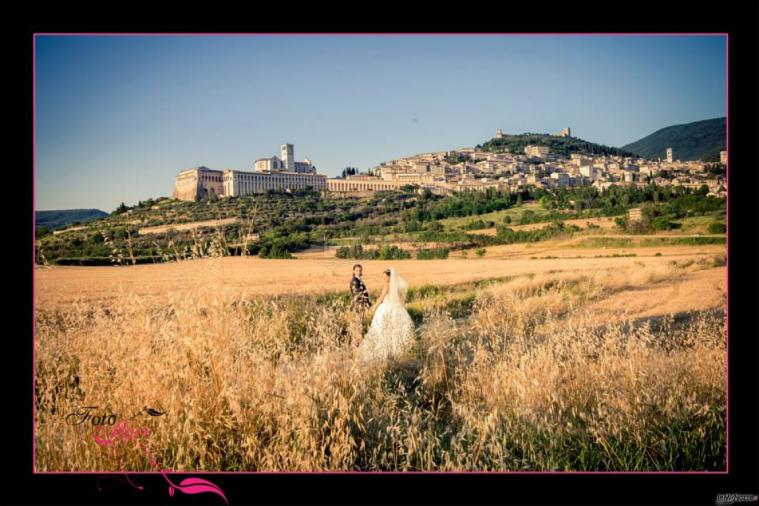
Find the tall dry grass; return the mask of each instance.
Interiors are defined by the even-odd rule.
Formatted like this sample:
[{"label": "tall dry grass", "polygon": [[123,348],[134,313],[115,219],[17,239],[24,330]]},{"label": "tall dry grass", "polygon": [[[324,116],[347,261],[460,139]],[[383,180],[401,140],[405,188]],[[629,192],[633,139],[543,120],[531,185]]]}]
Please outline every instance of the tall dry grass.
[{"label": "tall dry grass", "polygon": [[442,303],[462,295],[439,290],[414,302],[424,315],[414,347],[405,358],[383,365],[363,365],[354,353],[362,336],[342,294],[259,298],[232,296],[216,284],[153,298],[125,295],[107,305],[91,303],[38,308],[36,341],[37,463],[38,470],[149,470],[157,467],[137,443],[107,449],[93,442],[91,425],[68,425],[64,417],[84,405],[127,419],[145,406],[167,413],[158,417],[138,415],[131,423],[150,427],[149,447],[158,465],[176,470],[291,470],[717,470],[725,467],[725,321],[720,311],[697,313],[684,322],[671,317],[655,322],[600,321],[592,315],[592,304],[618,291],[677,281],[697,266],[672,265],[631,271],[566,273],[522,277],[467,289],[474,301],[465,314],[452,318]]}]

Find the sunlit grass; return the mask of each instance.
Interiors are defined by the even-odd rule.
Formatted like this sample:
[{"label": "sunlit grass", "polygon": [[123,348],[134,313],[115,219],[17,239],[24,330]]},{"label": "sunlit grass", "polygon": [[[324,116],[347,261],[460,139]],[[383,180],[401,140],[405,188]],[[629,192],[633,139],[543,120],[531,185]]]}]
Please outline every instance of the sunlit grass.
[{"label": "sunlit grass", "polygon": [[[654,324],[593,317],[592,304],[620,292],[680,281],[691,272],[712,267],[712,258],[705,262],[686,262],[615,269],[506,277],[443,287],[432,284],[413,287],[408,306],[418,325],[417,340],[406,357],[383,366],[364,366],[354,354],[362,334],[351,315],[345,294],[262,297],[236,295],[215,283],[146,298],[126,293],[107,301],[36,308],[37,466],[39,470],[118,470],[119,459],[93,442],[90,429],[65,424],[65,415],[86,404],[127,417],[145,405],[166,412],[166,416],[141,418],[151,429],[150,445],[161,465],[181,470],[720,470],[725,468],[725,313],[702,311],[685,320],[668,317]],[[148,470],[152,468],[141,449],[129,447],[122,456],[125,470]]]}]

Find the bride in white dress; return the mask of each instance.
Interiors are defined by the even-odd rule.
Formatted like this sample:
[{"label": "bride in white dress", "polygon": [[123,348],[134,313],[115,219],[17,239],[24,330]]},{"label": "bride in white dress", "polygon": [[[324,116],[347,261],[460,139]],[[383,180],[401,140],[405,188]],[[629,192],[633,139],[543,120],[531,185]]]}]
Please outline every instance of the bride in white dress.
[{"label": "bride in white dress", "polygon": [[397,273],[394,268],[385,270],[385,283],[381,294],[377,302],[379,304],[374,315],[369,329],[359,347],[359,353],[363,360],[384,359],[401,355],[410,347],[414,339],[414,323],[404,306],[408,285]]}]

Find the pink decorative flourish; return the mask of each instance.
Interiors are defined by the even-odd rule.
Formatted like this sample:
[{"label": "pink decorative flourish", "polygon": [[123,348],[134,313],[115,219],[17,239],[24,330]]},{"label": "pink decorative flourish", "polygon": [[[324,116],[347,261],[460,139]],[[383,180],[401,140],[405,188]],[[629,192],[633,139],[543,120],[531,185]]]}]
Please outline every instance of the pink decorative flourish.
[{"label": "pink decorative flourish", "polygon": [[175,489],[187,494],[194,494],[208,492],[220,495],[224,500],[226,504],[229,504],[221,488],[209,481],[198,478],[188,478],[181,481],[179,485],[174,484],[163,471],[161,473],[169,484],[169,495],[173,497]]},{"label": "pink decorative flourish", "polygon": [[[150,450],[148,441],[141,441],[140,447],[149,459],[151,467],[159,467],[160,472],[169,484],[168,493],[173,498],[175,489],[186,494],[213,493],[222,497],[226,504],[230,504],[220,487],[207,480],[192,477],[184,479],[177,485],[168,478],[165,471],[171,472],[171,469],[161,469],[154,454]],[[115,442],[120,443],[131,441],[137,439],[149,437],[151,431],[146,427],[131,428],[126,422],[119,422],[109,433],[104,435],[102,431],[93,431],[93,438],[98,445],[105,446]],[[144,490],[143,486],[135,484],[125,471],[126,482],[138,490]],[[124,480],[114,476],[102,476],[100,478],[109,477],[120,481]],[[98,490],[102,490],[98,479]],[[124,466],[120,457],[120,467]],[[108,448],[115,450],[115,445]]]}]

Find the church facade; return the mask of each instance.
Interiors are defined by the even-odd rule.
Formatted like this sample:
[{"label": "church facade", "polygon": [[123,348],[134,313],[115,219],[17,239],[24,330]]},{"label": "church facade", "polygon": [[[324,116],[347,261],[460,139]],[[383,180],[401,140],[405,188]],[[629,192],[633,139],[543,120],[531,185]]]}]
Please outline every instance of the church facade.
[{"label": "church facade", "polygon": [[211,197],[240,196],[274,191],[312,189],[318,191],[327,190],[327,177],[316,173],[316,169],[307,157],[302,163],[294,161],[294,145],[285,143],[281,147],[282,158],[275,157],[256,160],[253,171],[227,170],[216,170],[203,166],[183,170],[176,176],[172,198],[191,201],[197,198]]}]

